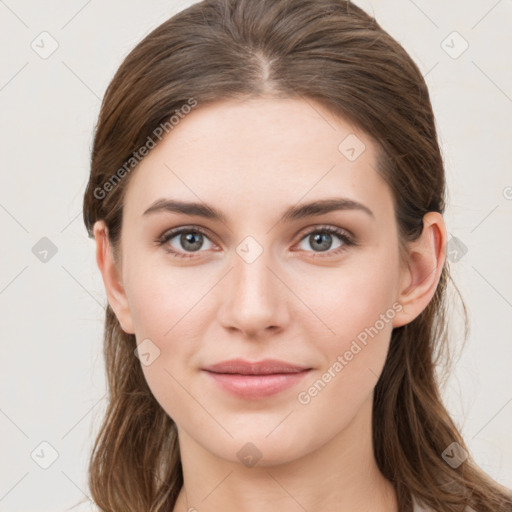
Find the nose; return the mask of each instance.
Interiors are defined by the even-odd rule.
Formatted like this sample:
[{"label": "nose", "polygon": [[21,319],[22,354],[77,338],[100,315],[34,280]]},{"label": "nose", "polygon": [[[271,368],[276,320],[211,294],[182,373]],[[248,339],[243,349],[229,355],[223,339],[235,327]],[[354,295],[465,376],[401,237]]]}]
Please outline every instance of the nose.
[{"label": "nose", "polygon": [[257,339],[279,332],[287,326],[290,317],[288,309],[289,292],[283,283],[271,260],[267,255],[267,250],[263,252],[255,261],[247,262],[237,254],[234,254],[234,266],[227,277],[222,293],[222,304],[219,310],[219,320],[222,326],[228,330],[241,332],[247,338]]}]

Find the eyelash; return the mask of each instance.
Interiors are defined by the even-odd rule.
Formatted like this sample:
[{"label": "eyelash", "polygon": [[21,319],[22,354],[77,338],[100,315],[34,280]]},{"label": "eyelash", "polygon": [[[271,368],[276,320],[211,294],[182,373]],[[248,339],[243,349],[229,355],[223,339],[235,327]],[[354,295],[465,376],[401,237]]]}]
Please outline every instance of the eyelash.
[{"label": "eyelash", "polygon": [[[168,231],[159,237],[156,241],[157,245],[161,246],[165,245],[164,249],[174,257],[181,258],[187,258],[194,257],[195,253],[183,253],[175,250],[166,245],[168,241],[180,234],[185,233],[199,233],[208,238],[209,238],[208,234],[202,228],[195,226],[187,226],[178,228]],[[347,234],[344,230],[336,227],[327,225],[314,228],[304,234],[299,241],[300,242],[307,237],[315,233],[327,233],[337,235],[344,244],[334,250],[324,252],[330,256],[337,255],[345,251],[349,247],[357,245],[355,239]],[[322,254],[322,253],[314,253],[314,257],[329,257]]]}]

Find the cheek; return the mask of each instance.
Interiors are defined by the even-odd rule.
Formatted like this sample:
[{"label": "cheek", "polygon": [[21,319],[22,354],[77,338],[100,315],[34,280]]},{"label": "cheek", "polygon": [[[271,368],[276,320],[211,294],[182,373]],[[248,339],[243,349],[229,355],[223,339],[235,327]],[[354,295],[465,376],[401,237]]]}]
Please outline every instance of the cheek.
[{"label": "cheek", "polygon": [[183,268],[173,267],[162,262],[150,265],[143,263],[137,264],[136,260],[132,265],[132,271],[128,273],[128,282],[127,295],[137,337],[152,337],[163,342],[173,336],[174,331],[189,321],[189,315],[194,316],[197,307],[201,308],[201,301],[212,285],[212,276],[193,267]]},{"label": "cheek", "polygon": [[[397,272],[390,255],[384,253],[377,256],[367,257],[352,261],[347,266],[334,269],[318,269],[313,273],[301,276],[300,289],[306,305],[317,317],[316,322],[320,321],[323,325],[322,338],[329,340],[328,346],[338,349],[357,336],[367,328],[371,328],[378,321],[377,329],[389,332],[387,319],[385,328],[379,320],[383,314],[393,318],[396,311],[392,309],[395,295]],[[305,317],[314,319],[314,315],[310,314]]]},{"label": "cheek", "polygon": [[[322,353],[324,362],[315,382],[311,380],[308,384],[314,385],[310,394],[304,386],[305,395],[303,403],[315,399],[318,407],[322,404],[337,403],[344,409],[348,410],[359,405],[373,389],[382,370],[387,355],[397,303],[393,309],[396,274],[392,262],[384,255],[380,255],[379,264],[371,264],[366,261],[360,261],[357,267],[353,266],[350,270],[330,270],[330,279],[319,274],[318,279],[304,283],[307,295],[307,303],[310,308],[322,322],[322,329],[316,328],[316,336],[313,340],[318,351]],[[314,323],[321,325],[311,314],[312,319],[308,321],[312,333]],[[316,399],[316,393],[321,393],[324,398]],[[389,269],[383,272],[383,268]]]},{"label": "cheek", "polygon": [[136,272],[127,272],[128,279],[126,288],[130,309],[134,323],[137,345],[141,344],[141,354],[150,354],[145,358],[141,356],[142,371],[155,398],[171,417],[180,417],[186,407],[190,405],[190,397],[188,393],[190,376],[188,372],[195,353],[201,341],[201,333],[208,320],[208,313],[203,309],[208,303],[206,294],[213,285],[212,276],[204,275],[196,268],[171,268],[165,265],[153,265],[149,268],[133,263],[132,267]]},{"label": "cheek", "polygon": [[318,294],[316,306],[320,305],[321,301],[325,301],[330,305],[323,310],[325,322],[335,333],[324,331],[323,335],[316,338],[314,342],[317,349],[323,354],[323,366],[298,390],[297,401],[303,410],[304,418],[322,418],[322,423],[329,425],[329,431],[325,435],[334,434],[348,425],[371,395],[384,366],[389,346],[392,329],[392,323],[397,311],[392,306],[392,298],[388,287],[355,288],[348,286],[352,280],[346,280],[347,291],[329,296]]}]

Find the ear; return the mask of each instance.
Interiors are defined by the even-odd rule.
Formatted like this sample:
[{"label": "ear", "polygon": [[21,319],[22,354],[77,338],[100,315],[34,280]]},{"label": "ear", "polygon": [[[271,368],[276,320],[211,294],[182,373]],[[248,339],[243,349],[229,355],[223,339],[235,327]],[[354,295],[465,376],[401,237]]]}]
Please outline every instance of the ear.
[{"label": "ear", "polygon": [[101,272],[107,295],[108,301],[116,316],[124,332],[130,334],[134,334],[133,322],[131,316],[125,291],[122,282],[120,268],[120,262],[115,262],[112,249],[108,235],[108,228],[103,221],[96,221],[93,228],[96,245],[96,259],[98,267]]},{"label": "ear", "polygon": [[418,239],[407,244],[409,249],[409,259],[407,267],[402,269],[397,301],[404,307],[393,319],[393,328],[408,324],[418,316],[428,305],[435,293],[446,258],[446,245],[447,241],[446,228],[442,215],[437,212],[429,212],[423,216],[423,230]]}]

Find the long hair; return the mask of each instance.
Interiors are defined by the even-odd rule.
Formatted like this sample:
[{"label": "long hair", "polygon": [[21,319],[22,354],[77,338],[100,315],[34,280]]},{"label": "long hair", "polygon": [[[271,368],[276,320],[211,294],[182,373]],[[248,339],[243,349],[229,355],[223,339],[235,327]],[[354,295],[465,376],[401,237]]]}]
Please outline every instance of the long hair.
[{"label": "long hair", "polygon": [[[313,100],[341,118],[352,122],[375,140],[379,151],[376,169],[392,192],[402,255],[407,242],[414,240],[422,233],[423,217],[429,211],[444,213],[446,197],[444,167],[428,90],[419,68],[400,45],[369,15],[347,0],[204,0],[174,15],[150,33],[127,55],[106,90],[94,136],[90,176],[83,201],[83,218],[90,238],[95,221],[104,219],[115,254],[119,249],[124,194],[140,156],[139,148],[157,142],[163,126],[166,133],[174,129],[171,116],[178,119],[194,106],[239,98],[268,97]],[[412,511],[412,496],[437,511],[454,512],[470,507],[480,512],[510,511],[512,500],[508,491],[480,470],[470,456],[455,469],[441,455],[453,443],[469,451],[441,400],[438,371],[448,356],[448,282],[454,284],[446,261],[433,299],[415,320],[393,330],[386,362],[373,396],[373,449],[380,472],[395,486],[401,511]],[[109,397],[106,413],[89,461],[89,488],[95,502],[103,512],[160,512],[172,510],[183,482],[176,425],[157,402],[146,383],[139,360],[134,356],[135,336],[124,332],[110,306],[106,307],[104,350]],[[466,314],[464,339],[468,331]]]}]

